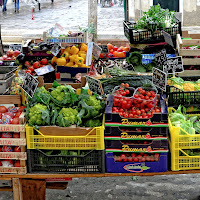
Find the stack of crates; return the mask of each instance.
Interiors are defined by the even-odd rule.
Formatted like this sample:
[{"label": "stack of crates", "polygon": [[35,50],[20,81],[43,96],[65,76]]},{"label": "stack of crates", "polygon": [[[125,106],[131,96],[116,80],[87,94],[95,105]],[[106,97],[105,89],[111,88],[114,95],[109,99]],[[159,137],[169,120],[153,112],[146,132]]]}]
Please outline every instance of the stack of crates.
[{"label": "stack of crates", "polygon": [[167,106],[165,105],[165,101],[160,98],[159,100],[161,108],[161,113],[154,113],[152,118],[148,119],[144,118],[143,119],[137,118],[125,118],[120,116],[119,113],[112,113],[113,101],[113,95],[109,95],[107,99],[108,103],[105,114],[105,131],[104,135],[106,156],[106,171],[110,173],[116,173],[157,172],[163,172],[168,171],[168,115]]},{"label": "stack of crates", "polygon": [[[200,169],[200,136],[199,134],[195,134],[191,135],[187,132],[181,128],[172,125],[170,118],[169,119],[169,124],[170,138],[169,142],[170,142],[171,162],[171,170],[174,171],[187,170]],[[173,108],[169,108],[169,114],[176,110]],[[200,116],[200,114],[198,114],[192,115],[191,113],[190,117],[195,116]]]},{"label": "stack of crates", "polygon": [[39,130],[29,126],[26,126],[27,143],[28,165],[28,172],[31,173],[35,172],[56,173],[103,173],[105,170],[105,165],[104,136],[104,120],[102,126],[93,128],[71,127],[44,126],[39,128]]}]

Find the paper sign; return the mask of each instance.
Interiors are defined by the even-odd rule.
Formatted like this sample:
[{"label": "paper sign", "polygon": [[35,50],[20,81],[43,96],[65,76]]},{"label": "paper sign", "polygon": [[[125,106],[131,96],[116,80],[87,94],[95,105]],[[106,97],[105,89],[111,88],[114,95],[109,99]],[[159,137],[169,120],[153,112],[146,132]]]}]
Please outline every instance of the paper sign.
[{"label": "paper sign", "polygon": [[50,50],[53,55],[56,56],[57,56],[60,51],[61,47],[58,43],[55,43],[51,50]]},{"label": "paper sign", "polygon": [[36,72],[38,76],[46,74],[55,70],[52,66],[53,65],[46,65],[46,66],[36,69],[35,68],[35,72]]},{"label": "paper sign", "polygon": [[104,94],[102,86],[100,81],[89,76],[86,76],[86,80],[88,84],[90,90],[95,93],[99,95],[103,95]]},{"label": "paper sign", "polygon": [[173,47],[174,47],[174,45],[170,34],[169,34],[164,31],[162,31],[166,44],[167,43]]},{"label": "paper sign", "polygon": [[9,44],[9,49],[15,51],[16,50],[21,52],[22,50],[22,45],[20,44],[11,44],[10,46]]},{"label": "paper sign", "polygon": [[162,69],[163,65],[166,64],[167,59],[166,50],[164,49],[159,52],[155,54],[155,58],[154,58],[156,62],[158,68],[161,69]]},{"label": "paper sign", "polygon": [[108,46],[106,45],[97,45],[102,49],[101,53],[105,54],[109,53]]},{"label": "paper sign", "polygon": [[26,78],[25,76],[24,82],[22,86],[22,88],[31,98],[33,97],[36,90],[39,82],[38,81],[38,80],[34,78],[31,74],[27,73],[26,74]]},{"label": "paper sign", "polygon": [[87,49],[86,62],[86,66],[90,66],[92,61],[92,56],[93,46],[93,42],[90,42],[89,44],[88,42]]},{"label": "paper sign", "polygon": [[96,43],[93,43],[93,52],[92,53],[95,59],[98,60],[100,56],[100,54],[102,50]]},{"label": "paper sign", "polygon": [[164,91],[166,91],[167,79],[167,74],[164,72],[158,69],[153,67],[152,70],[153,75],[152,76],[152,82],[155,86]]},{"label": "paper sign", "polygon": [[179,57],[168,58],[166,63],[167,64],[163,66],[163,71],[168,74],[180,73],[184,72],[184,70],[182,60],[182,56],[177,56]]}]

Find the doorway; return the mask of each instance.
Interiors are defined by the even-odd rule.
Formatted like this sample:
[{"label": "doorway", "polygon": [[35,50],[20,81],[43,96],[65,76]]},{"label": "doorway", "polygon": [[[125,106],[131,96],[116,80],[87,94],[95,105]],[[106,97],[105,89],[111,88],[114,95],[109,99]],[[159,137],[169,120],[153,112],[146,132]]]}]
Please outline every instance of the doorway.
[{"label": "doorway", "polygon": [[166,0],[168,1],[164,0],[153,0],[153,5],[157,5],[158,3],[160,4],[162,8],[167,9],[167,8],[171,11],[179,12],[179,0]]}]

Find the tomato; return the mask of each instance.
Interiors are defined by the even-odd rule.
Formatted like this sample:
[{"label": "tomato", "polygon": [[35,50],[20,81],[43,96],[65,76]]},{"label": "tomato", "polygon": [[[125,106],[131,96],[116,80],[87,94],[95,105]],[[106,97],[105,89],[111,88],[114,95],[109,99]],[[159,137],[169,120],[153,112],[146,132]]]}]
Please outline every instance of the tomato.
[{"label": "tomato", "polygon": [[157,158],[159,158],[159,153],[155,153],[154,157]]},{"label": "tomato", "polygon": [[124,112],[123,115],[125,118],[128,118],[129,116],[130,115],[126,112]]},{"label": "tomato", "polygon": [[4,106],[0,106],[0,113],[4,113],[8,112],[8,109]]},{"label": "tomato", "polygon": [[27,107],[25,106],[20,106],[18,110],[18,112],[23,112],[23,110]]},{"label": "tomato", "polygon": [[119,48],[116,50],[119,52],[123,52],[123,49]]},{"label": "tomato", "polygon": [[31,72],[35,71],[34,70],[34,67],[32,66],[27,69],[32,71]]},{"label": "tomato", "polygon": [[119,112],[123,112],[125,110],[121,108],[119,111]]},{"label": "tomato", "polygon": [[154,103],[153,102],[149,102],[147,105],[148,108],[153,108],[154,107]]},{"label": "tomato", "polygon": [[146,161],[150,161],[151,159],[150,155],[149,157],[148,155],[146,158]]},{"label": "tomato", "polygon": [[16,161],[15,162],[14,167],[20,167],[20,161],[18,160]]},{"label": "tomato", "polygon": [[133,114],[129,114],[129,118],[133,118]]},{"label": "tomato", "polygon": [[148,118],[151,118],[153,115],[150,111],[147,115]]},{"label": "tomato", "polygon": [[123,116],[123,112],[119,112],[119,114],[122,118]]},{"label": "tomato", "polygon": [[143,99],[143,104],[146,105],[148,104],[148,101],[144,100]]},{"label": "tomato", "polygon": [[127,82],[125,85],[125,88],[128,88],[129,86],[129,84]]},{"label": "tomato", "polygon": [[126,85],[123,83],[121,83],[121,87],[124,87]]},{"label": "tomato", "polygon": [[145,90],[141,90],[140,92],[142,95],[146,95],[146,91]]},{"label": "tomato", "polygon": [[128,157],[128,162],[133,162],[133,158],[132,157]]},{"label": "tomato", "polygon": [[145,162],[146,160],[145,156],[144,158],[143,156],[141,159],[141,162]]},{"label": "tomato", "polygon": [[143,102],[142,101],[142,99],[138,98],[137,101],[139,103]]},{"label": "tomato", "polygon": [[148,112],[150,110],[147,108],[145,108],[145,112]]},{"label": "tomato", "polygon": [[21,152],[21,148],[18,146],[17,145],[14,149],[14,152]]},{"label": "tomato", "polygon": [[30,70],[26,70],[26,73],[28,73],[32,74],[32,71]]},{"label": "tomato", "polygon": [[139,95],[141,99],[145,99],[145,96],[141,94]]},{"label": "tomato", "polygon": [[25,61],[25,65],[26,67],[30,67],[31,65],[29,61]]},{"label": "tomato", "polygon": [[122,108],[126,108],[127,101],[123,100],[122,103]]},{"label": "tomato", "polygon": [[158,108],[154,111],[158,113],[162,111],[160,110],[162,109]]},{"label": "tomato", "polygon": [[41,61],[41,62],[43,65],[47,65],[48,64],[48,60],[45,58],[44,57]]},{"label": "tomato", "polygon": [[142,92],[142,88],[138,88],[139,93],[141,90]]},{"label": "tomato", "polygon": [[113,51],[117,51],[118,49],[117,45],[116,47],[115,45],[113,48]]},{"label": "tomato", "polygon": [[131,92],[129,90],[125,90],[127,96],[129,93]]},{"label": "tomato", "polygon": [[115,107],[118,106],[118,103],[114,102],[113,104]]},{"label": "tomato", "polygon": [[145,113],[145,110],[143,109],[139,110],[142,112],[140,113]]},{"label": "tomato", "polygon": [[137,110],[136,114],[139,115],[141,114],[141,111],[139,110]]},{"label": "tomato", "polygon": [[136,156],[134,159],[134,162],[138,162],[139,160]]},{"label": "tomato", "polygon": [[145,99],[148,100],[149,100],[149,96],[145,96]]},{"label": "tomato", "polygon": [[14,118],[11,123],[12,124],[19,124],[19,118],[17,117],[18,118]]},{"label": "tomato", "polygon": [[19,117],[21,114],[21,112],[17,112],[15,115],[15,117]]},{"label": "tomato", "polygon": [[36,69],[40,67],[40,63],[37,61],[33,63],[34,70],[35,69]]},{"label": "tomato", "polygon": [[136,115],[136,110],[133,110],[132,113],[134,115]]},{"label": "tomato", "polygon": [[150,91],[152,97],[155,97],[155,92],[154,91]]},{"label": "tomato", "polygon": [[151,95],[151,91],[150,93],[149,91],[145,94],[150,97]]}]

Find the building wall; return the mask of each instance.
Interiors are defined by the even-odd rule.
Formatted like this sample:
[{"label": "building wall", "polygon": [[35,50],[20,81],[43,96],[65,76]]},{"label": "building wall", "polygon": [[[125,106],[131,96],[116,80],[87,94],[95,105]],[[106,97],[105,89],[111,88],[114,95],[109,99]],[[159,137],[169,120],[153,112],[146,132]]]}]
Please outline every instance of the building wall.
[{"label": "building wall", "polygon": [[[183,26],[200,26],[200,0],[183,0],[179,2],[182,2],[183,6]],[[140,7],[142,11],[142,12],[147,11],[148,11],[149,8],[153,1],[154,0],[128,0],[130,1],[134,1],[135,7],[135,20],[138,20],[140,17]],[[141,1],[141,5],[140,3]]]}]

